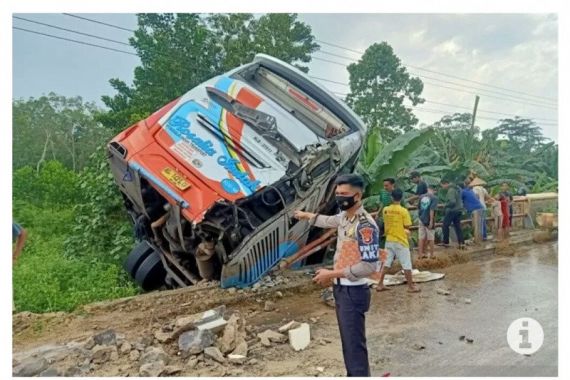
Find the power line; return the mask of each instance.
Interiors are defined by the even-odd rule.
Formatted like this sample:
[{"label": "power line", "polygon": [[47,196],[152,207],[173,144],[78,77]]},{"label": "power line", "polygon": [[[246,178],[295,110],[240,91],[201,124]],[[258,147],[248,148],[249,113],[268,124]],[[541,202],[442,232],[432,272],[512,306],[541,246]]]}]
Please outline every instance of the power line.
[{"label": "power line", "polygon": [[[88,46],[96,47],[108,50],[131,55],[138,56],[137,54],[96,44],[92,44],[84,41],[76,40],[45,33],[35,31],[27,29],[14,26],[13,29],[23,31],[53,38],[63,40],[80,44]],[[325,78],[322,78],[314,76],[309,77],[319,80],[326,81],[346,86],[349,84],[342,82],[329,80]],[[462,108],[469,109],[468,107],[464,107],[460,106],[443,103],[436,102],[427,100],[427,102],[437,104],[450,106],[458,108]],[[513,116],[510,114],[498,112],[481,110],[481,112],[490,113],[500,114],[509,116]],[[22,19],[25,21],[35,22],[34,21],[25,19],[20,17],[14,16],[15,18]],[[342,94],[337,92],[333,92],[333,93],[344,96],[349,94]],[[77,31],[60,28],[68,31],[73,32],[77,32]],[[101,38],[98,36],[88,35],[92,37]],[[529,117],[527,118],[538,119],[540,118]],[[549,119],[544,120],[551,121],[555,120]],[[44,24],[47,26],[51,26],[50,24]],[[117,42],[119,41],[110,40],[113,42]],[[427,110],[425,109],[419,109],[422,110]],[[440,110],[438,111],[445,112]]]},{"label": "power line", "polygon": [[60,27],[55,25],[32,20],[17,16],[13,16],[13,18],[40,25],[41,25],[55,29],[61,30],[77,34],[86,36],[119,44],[131,47],[131,45],[127,43],[107,38],[86,33],[71,29]]},{"label": "power line", "polygon": [[[429,100],[426,100],[426,103],[441,105],[459,109],[463,109],[467,110],[472,111],[472,108],[463,106],[446,103],[433,101]],[[542,118],[522,115],[515,115],[522,118],[533,119],[541,122],[539,123],[548,122],[553,122],[557,123],[558,121],[555,119]],[[480,109],[477,111],[484,113],[488,113],[509,116],[513,116],[513,113],[507,113],[491,111]],[[335,95],[343,96],[344,97],[348,95],[347,93],[343,93],[332,91]],[[412,107],[419,107],[417,106],[409,106]],[[421,110],[425,110],[423,107]],[[444,112],[450,112],[449,110]]]},{"label": "power line", "polygon": [[[546,108],[548,109],[557,110],[558,107],[548,106],[541,104],[534,103],[522,101],[514,99],[507,98],[486,94],[482,94],[489,98],[495,99],[522,104],[538,107]],[[468,93],[474,95],[478,95],[478,93],[472,91],[468,91],[463,89],[446,86],[435,83],[427,82],[423,82],[434,86],[448,89],[461,92]]]},{"label": "power line", "polygon": [[[552,108],[555,104],[544,103],[538,100],[524,98],[509,94],[483,88],[466,85],[459,83],[448,81],[438,78],[430,77],[423,74],[419,74],[411,72],[409,74],[423,78],[437,81],[453,85],[469,88],[483,92],[500,95],[514,99],[518,99],[527,102],[529,104],[548,108]],[[334,61],[318,57],[311,57],[314,59],[338,65],[346,68],[348,66],[346,64],[336,61]],[[437,84],[429,83],[435,86],[440,86]],[[486,93],[482,94],[487,95]]]},{"label": "power line", "polygon": [[[66,41],[73,42],[78,44],[91,46],[122,53],[139,57],[139,55],[135,53],[130,52],[123,50],[117,49],[95,44],[90,43],[83,41],[72,39],[67,38],[54,35],[31,30],[14,26],[13,25],[13,29],[20,30],[36,34]],[[210,75],[216,75],[212,71],[204,68],[196,67],[189,67],[197,72],[206,73]]]},{"label": "power line", "polygon": [[139,57],[134,53],[118,49],[108,47],[100,45],[90,43],[78,40],[71,39],[50,34],[44,33],[14,26],[13,25],[13,29],[27,32],[35,34],[49,37],[61,40],[63,40],[80,44],[99,48],[117,52],[126,54]]},{"label": "power line", "polygon": [[[557,102],[557,99],[552,98],[543,96],[535,95],[525,92],[510,89],[503,87],[497,86],[482,82],[476,81],[461,77],[433,70],[427,69],[417,66],[408,64],[403,66],[405,66],[413,68],[417,70],[428,72],[460,80],[477,84],[489,87],[511,92],[532,97],[545,99],[550,101]],[[318,39],[316,39],[317,42],[351,52],[361,55],[365,53],[364,52],[345,47]],[[355,58],[342,57],[342,58],[355,60]],[[327,54],[333,54],[329,53],[324,53]]]},{"label": "power line", "polygon": [[[447,106],[465,109],[468,110],[472,110],[472,108],[470,107],[463,106],[450,104],[448,103],[438,102],[430,100],[426,100],[427,103],[431,103],[439,105]],[[481,112],[495,114],[508,116],[512,116],[512,113],[507,113],[480,109],[477,111]],[[517,115],[523,118],[535,119],[539,120],[552,121],[556,122],[558,121],[554,119],[542,118],[534,117],[521,115]]]},{"label": "power line", "polygon": [[[549,106],[541,104],[533,103],[514,99],[497,97],[492,95],[484,94],[486,97],[506,101],[528,105],[556,110],[556,107]],[[467,93],[477,95],[478,93],[457,88],[441,85],[437,83],[425,82],[423,83],[428,84],[434,86],[453,90]],[[309,77],[322,81],[350,87],[348,83],[336,81],[324,78],[313,76]],[[461,86],[459,83],[457,86]]]},{"label": "power line", "polygon": [[63,15],[87,21],[98,24],[103,25],[121,30],[135,33],[135,30],[123,27],[113,24],[107,23],[93,19],[76,15],[68,13],[63,13]]},{"label": "power line", "polygon": [[[435,73],[436,74],[453,78],[485,86],[525,95],[532,97],[545,99],[556,102],[558,100],[546,97],[534,95],[527,93],[496,86],[481,82],[475,81],[452,75],[408,64],[403,66],[411,67],[418,70]],[[72,17],[99,24],[118,29],[131,32],[135,32],[135,30],[119,26],[119,25],[102,22],[97,20],[68,13],[62,13],[65,15]],[[412,74],[418,76],[436,80],[446,83],[476,89],[480,91],[485,91],[515,98],[515,96],[507,94],[500,93],[490,90],[472,87],[452,82],[446,81],[436,78],[432,78],[417,74]],[[362,55],[364,52],[352,49],[318,39],[316,39],[317,42]],[[317,57],[312,57],[313,59],[321,61],[346,67],[346,65],[342,63]],[[321,53],[354,61],[354,58],[345,57],[328,51],[319,50]],[[518,99],[533,102],[540,102],[537,100],[528,99],[518,97]],[[538,104],[528,104],[531,105],[538,106]]]},{"label": "power line", "polygon": [[[429,72],[440,75],[485,86],[532,97],[545,99],[549,101],[557,102],[557,100],[552,98],[541,96],[497,86],[482,82],[472,80],[453,75],[408,64],[409,65],[403,65],[409,67],[422,71]],[[99,24],[125,31],[131,32],[135,33],[135,30],[127,28],[114,24],[104,22],[89,18],[67,13],[63,13],[64,15]],[[315,39],[317,42],[361,55],[365,53],[364,52],[352,49],[318,39]],[[331,52],[321,50],[322,53],[350,60],[354,60],[354,58],[345,57]],[[321,58],[313,57],[315,59],[339,65],[343,65],[341,63],[332,61],[325,60]]]}]

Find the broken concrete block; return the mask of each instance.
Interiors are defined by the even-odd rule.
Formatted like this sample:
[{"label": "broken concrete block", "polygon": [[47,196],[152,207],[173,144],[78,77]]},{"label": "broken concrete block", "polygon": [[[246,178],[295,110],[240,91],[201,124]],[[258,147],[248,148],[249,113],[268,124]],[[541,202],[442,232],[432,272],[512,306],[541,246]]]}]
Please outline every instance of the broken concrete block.
[{"label": "broken concrete block", "polygon": [[178,342],[179,349],[181,352],[183,357],[185,357],[198,354],[204,351],[205,348],[210,346],[215,343],[215,338],[214,334],[210,331],[206,330],[191,330],[193,331],[188,331],[180,335]]},{"label": "broken concrete block", "polygon": [[96,345],[92,350],[92,354],[91,358],[93,363],[98,364],[102,364],[112,360],[118,358],[117,348],[114,346]]},{"label": "broken concrete block", "polygon": [[94,347],[96,346],[95,340],[91,337],[85,342],[84,347],[85,349],[90,350]]},{"label": "broken concrete block", "polygon": [[310,343],[310,327],[308,323],[303,323],[297,328],[289,330],[289,340],[290,344],[295,351],[299,351],[305,349]]},{"label": "broken concrete block", "polygon": [[197,357],[193,356],[187,361],[186,366],[186,368],[190,369],[194,369],[197,366],[198,362],[199,361]]},{"label": "broken concrete block", "polygon": [[260,340],[262,344],[263,345],[267,347],[271,346],[271,342],[279,343],[283,343],[286,342],[287,338],[286,336],[277,332],[271,330],[267,330],[262,333],[258,334],[257,336]]},{"label": "broken concrete block", "polygon": [[165,368],[165,363],[161,360],[160,360],[152,362],[141,365],[140,369],[139,370],[139,376],[144,377],[157,377],[161,375]]},{"label": "broken concrete block", "polygon": [[132,345],[128,342],[124,342],[120,347],[119,352],[124,355],[130,353],[132,349]]},{"label": "broken concrete block", "polygon": [[148,347],[144,354],[142,356],[140,360],[142,364],[152,363],[153,362],[162,361],[165,365],[168,364],[170,358],[164,350],[160,347]]},{"label": "broken concrete block", "polygon": [[116,334],[114,330],[106,330],[92,337],[96,345],[115,345],[116,343],[117,338]]},{"label": "broken concrete block", "polygon": [[274,302],[269,300],[268,299],[265,303],[264,307],[264,311],[269,312],[275,310],[276,306]]},{"label": "broken concrete block", "polygon": [[227,354],[235,349],[238,342],[245,339],[246,335],[245,325],[245,321],[238,313],[234,313],[227,322],[223,334],[218,342],[218,346],[220,350],[223,354]]},{"label": "broken concrete block", "polygon": [[300,326],[300,323],[293,320],[286,324],[280,327],[278,330],[280,333],[284,333],[292,329],[296,328]]},{"label": "broken concrete block", "polygon": [[248,351],[248,345],[246,341],[245,340],[241,340],[236,346],[237,347],[233,350],[232,354],[237,355],[243,356],[247,357]]},{"label": "broken concrete block", "polygon": [[226,309],[224,305],[207,311],[203,313],[199,313],[177,319],[171,332],[169,338],[165,335],[159,334],[166,339],[164,343],[168,343],[179,338],[181,334],[189,330],[195,329],[204,330],[208,330],[215,334],[221,331],[227,323],[223,317]]},{"label": "broken concrete block", "polygon": [[48,368],[48,362],[43,358],[37,358],[39,359],[32,358],[28,358],[20,363],[17,367],[14,368],[13,372],[13,376],[20,377],[31,377],[35,376],[44,371]]},{"label": "broken concrete block", "polygon": [[157,330],[156,332],[155,330],[154,337],[161,343],[165,343],[171,341],[173,333],[165,332],[161,330]]},{"label": "broken concrete block", "polygon": [[244,364],[247,359],[247,357],[243,355],[231,354],[229,354],[228,357],[230,363],[239,364]]},{"label": "broken concrete block", "polygon": [[210,358],[220,363],[224,363],[225,359],[223,355],[217,347],[208,347],[204,349],[204,353],[205,357]]},{"label": "broken concrete block", "polygon": [[175,374],[179,373],[184,369],[180,366],[176,365],[170,365],[163,368],[165,369],[162,372],[163,375],[169,376]]}]

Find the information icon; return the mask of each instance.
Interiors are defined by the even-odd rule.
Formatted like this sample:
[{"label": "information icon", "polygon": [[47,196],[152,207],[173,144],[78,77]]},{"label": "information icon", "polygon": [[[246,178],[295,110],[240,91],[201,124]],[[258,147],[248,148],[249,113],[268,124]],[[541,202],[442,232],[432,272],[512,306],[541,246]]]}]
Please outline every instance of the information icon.
[{"label": "information icon", "polygon": [[522,355],[529,355],[534,353],[540,349],[544,340],[544,334],[541,324],[534,319],[530,318],[519,318],[511,323],[507,332],[507,341],[512,350]]}]

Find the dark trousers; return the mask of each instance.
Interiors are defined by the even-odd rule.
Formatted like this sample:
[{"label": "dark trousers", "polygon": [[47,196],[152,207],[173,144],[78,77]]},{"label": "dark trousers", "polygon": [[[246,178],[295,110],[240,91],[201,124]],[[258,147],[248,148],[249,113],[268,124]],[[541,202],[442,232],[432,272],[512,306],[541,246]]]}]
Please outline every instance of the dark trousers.
[{"label": "dark trousers", "polygon": [[459,244],[464,244],[464,241],[461,228],[461,217],[462,211],[446,211],[444,216],[443,225],[443,243],[447,245],[449,244],[449,230],[451,225],[453,225]]},{"label": "dark trousers", "polygon": [[365,330],[365,314],[369,309],[371,296],[369,287],[367,285],[361,286],[352,286],[334,285],[333,291],[336,305],[336,312],[341,338],[343,355],[348,377],[367,377],[371,376],[368,358]]}]

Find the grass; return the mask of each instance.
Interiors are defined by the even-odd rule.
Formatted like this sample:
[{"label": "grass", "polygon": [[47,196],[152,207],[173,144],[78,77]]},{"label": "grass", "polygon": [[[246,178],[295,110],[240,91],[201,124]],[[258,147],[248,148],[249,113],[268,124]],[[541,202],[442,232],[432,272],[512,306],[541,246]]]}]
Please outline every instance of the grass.
[{"label": "grass", "polygon": [[73,224],[73,212],[72,208],[44,207],[35,206],[22,202],[15,202],[14,211],[14,218],[28,230],[28,240],[22,254],[13,269],[13,278],[14,300],[16,311],[46,312],[63,311],[71,311],[81,305],[93,302],[129,296],[139,293],[136,285],[130,281],[122,269],[119,261],[110,263],[99,260],[97,252],[89,252],[81,257],[66,257],[63,253],[63,243]]}]

